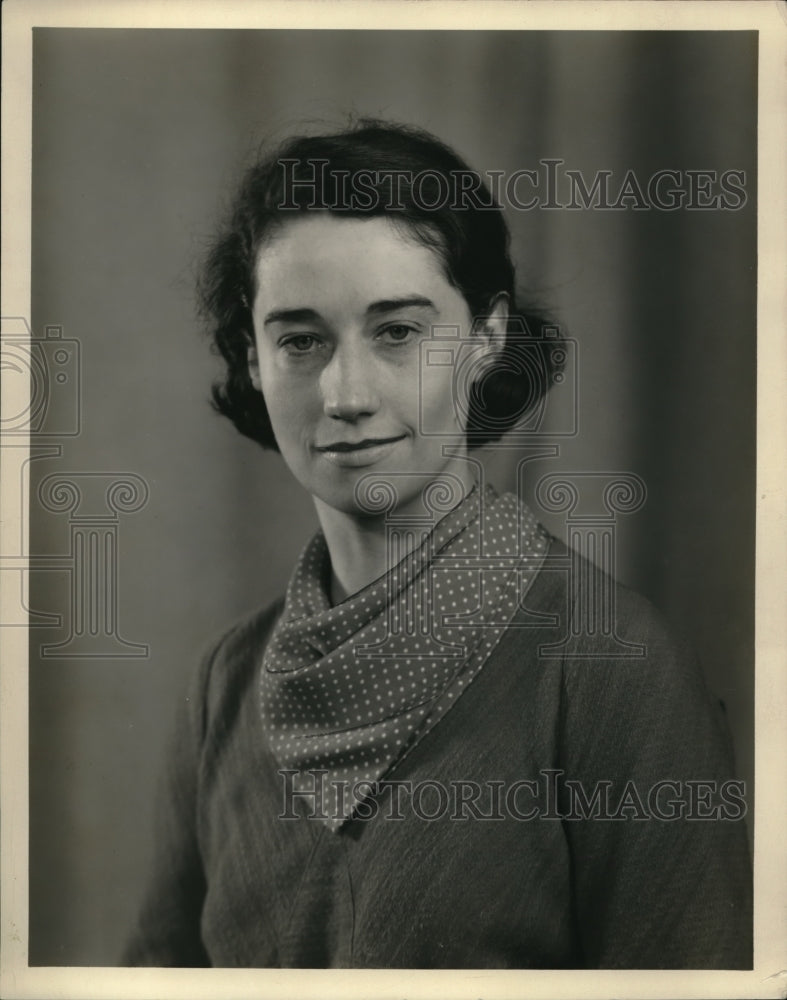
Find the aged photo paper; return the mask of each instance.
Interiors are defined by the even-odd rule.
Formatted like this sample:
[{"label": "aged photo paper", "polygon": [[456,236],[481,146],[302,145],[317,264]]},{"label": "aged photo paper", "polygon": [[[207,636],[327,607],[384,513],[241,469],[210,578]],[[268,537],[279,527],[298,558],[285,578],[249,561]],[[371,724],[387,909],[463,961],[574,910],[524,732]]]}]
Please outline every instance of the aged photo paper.
[{"label": "aged photo paper", "polygon": [[[543,0],[235,0],[220,4],[182,0],[8,0],[3,6],[2,377],[0,565],[2,901],[0,995],[10,998],[468,997],[787,997],[787,600],[787,468],[787,5],[769,0],[550,2]],[[282,596],[301,549],[319,525],[311,500],[278,456],[218,417],[209,400],[221,368],[196,308],[196,280],[240,178],[259,152],[293,136],[331,133],[368,118],[426,129],[483,174],[508,223],[518,288],[551,318],[543,336],[561,339],[543,437],[535,443],[529,426],[481,449],[479,467],[496,490],[520,493],[548,530],[657,607],[671,629],[695,651],[709,689],[722,704],[734,748],[735,778],[723,788],[729,819],[744,828],[753,861],[753,968],[521,968],[369,967],[337,958],[335,968],[133,968],[122,963],[156,856],[154,802],[177,708],[204,653],[230,625]],[[463,209],[479,192],[469,174],[452,193]],[[690,807],[702,824],[702,795],[693,788]],[[591,719],[600,734],[620,720]]]}]

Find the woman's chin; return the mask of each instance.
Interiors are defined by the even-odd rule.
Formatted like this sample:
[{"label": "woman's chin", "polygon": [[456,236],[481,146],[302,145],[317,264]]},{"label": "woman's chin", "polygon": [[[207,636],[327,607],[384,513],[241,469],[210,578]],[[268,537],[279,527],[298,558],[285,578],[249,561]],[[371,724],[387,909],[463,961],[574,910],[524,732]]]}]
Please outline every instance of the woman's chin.
[{"label": "woman's chin", "polygon": [[355,483],[345,485],[341,487],[325,488],[311,491],[314,499],[325,506],[342,513],[361,518],[385,516],[399,505],[399,499],[396,495],[392,476],[387,476],[381,472],[378,478],[373,476],[364,483],[361,475],[357,475]]}]

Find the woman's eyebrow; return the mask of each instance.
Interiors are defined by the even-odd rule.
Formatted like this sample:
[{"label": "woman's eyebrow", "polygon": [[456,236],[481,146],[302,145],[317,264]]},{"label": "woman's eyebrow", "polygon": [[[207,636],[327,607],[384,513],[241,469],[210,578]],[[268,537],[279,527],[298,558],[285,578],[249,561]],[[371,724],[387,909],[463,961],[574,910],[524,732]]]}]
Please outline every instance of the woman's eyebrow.
[{"label": "woman's eyebrow", "polygon": [[435,304],[426,297],[415,295],[393,299],[381,300],[371,303],[366,310],[367,315],[378,315],[382,313],[390,312],[409,307],[415,307],[429,309],[434,312],[438,312]]},{"label": "woman's eyebrow", "polygon": [[[379,300],[370,304],[366,310],[366,315],[378,315],[410,307],[422,308],[437,312],[437,308],[432,300],[423,296],[414,295],[391,299]],[[316,310],[309,308],[296,308],[292,309],[279,309],[271,311],[265,316],[263,326],[278,322],[316,322],[320,320],[320,315]]]},{"label": "woman's eyebrow", "polygon": [[310,308],[297,308],[295,309],[286,309],[274,310],[268,313],[265,317],[263,325],[266,325],[277,322],[314,322],[320,319],[319,314],[314,310]]}]

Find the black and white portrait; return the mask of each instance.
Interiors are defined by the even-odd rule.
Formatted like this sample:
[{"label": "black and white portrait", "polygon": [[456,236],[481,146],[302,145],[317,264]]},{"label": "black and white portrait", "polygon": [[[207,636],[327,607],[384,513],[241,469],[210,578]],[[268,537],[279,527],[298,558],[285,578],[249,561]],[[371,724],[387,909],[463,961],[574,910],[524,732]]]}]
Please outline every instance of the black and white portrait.
[{"label": "black and white portrait", "polygon": [[[4,499],[18,505],[3,539],[3,642],[15,665],[5,688],[24,727],[13,759],[28,777],[4,805],[4,824],[27,802],[26,836],[6,834],[23,906],[27,976],[115,971],[101,995],[185,995],[187,970],[206,970],[188,995],[219,996],[218,970],[454,971],[450,995],[497,995],[494,978],[472,985],[470,969],[515,977],[652,970],[724,996],[783,989],[755,953],[755,913],[775,811],[755,813],[774,791],[760,743],[773,722],[754,723],[756,691],[784,699],[762,642],[779,585],[762,538],[782,449],[764,472],[766,379],[779,367],[761,318],[774,293],[779,229],[763,206],[778,185],[757,144],[774,117],[763,102],[763,67],[774,61],[760,25],[766,4],[734,5],[726,31],[679,16],[584,25],[535,5],[453,5],[447,12],[425,2],[394,13],[345,4],[246,8],[245,18],[143,20],[61,21],[47,8],[25,29],[29,55],[29,261],[13,264],[2,313]],[[266,995],[261,977],[236,995]]]}]

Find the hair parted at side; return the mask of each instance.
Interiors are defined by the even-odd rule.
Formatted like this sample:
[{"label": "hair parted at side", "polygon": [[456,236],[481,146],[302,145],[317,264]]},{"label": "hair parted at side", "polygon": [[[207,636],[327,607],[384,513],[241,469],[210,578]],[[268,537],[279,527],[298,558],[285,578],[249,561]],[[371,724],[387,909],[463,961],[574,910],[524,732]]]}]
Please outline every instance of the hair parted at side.
[{"label": "hair parted at side", "polygon": [[256,293],[255,271],[259,250],[270,232],[298,212],[332,212],[343,217],[388,217],[439,256],[448,280],[463,296],[474,319],[487,315],[501,292],[509,298],[510,321],[506,342],[494,366],[470,387],[467,418],[467,446],[476,448],[500,438],[544,397],[561,365],[555,362],[555,334],[544,338],[545,327],[555,331],[548,318],[535,308],[522,308],[515,295],[515,274],[509,251],[510,237],[502,212],[483,180],[453,150],[423,129],[365,117],[344,130],[330,134],[293,137],[254,163],[244,174],[227,219],[206,258],[198,279],[198,302],[215,350],[224,360],[226,369],[211,391],[215,410],[229,418],[240,433],[271,449],[278,450],[263,395],[251,383],[246,353],[254,338],[252,311]]}]

